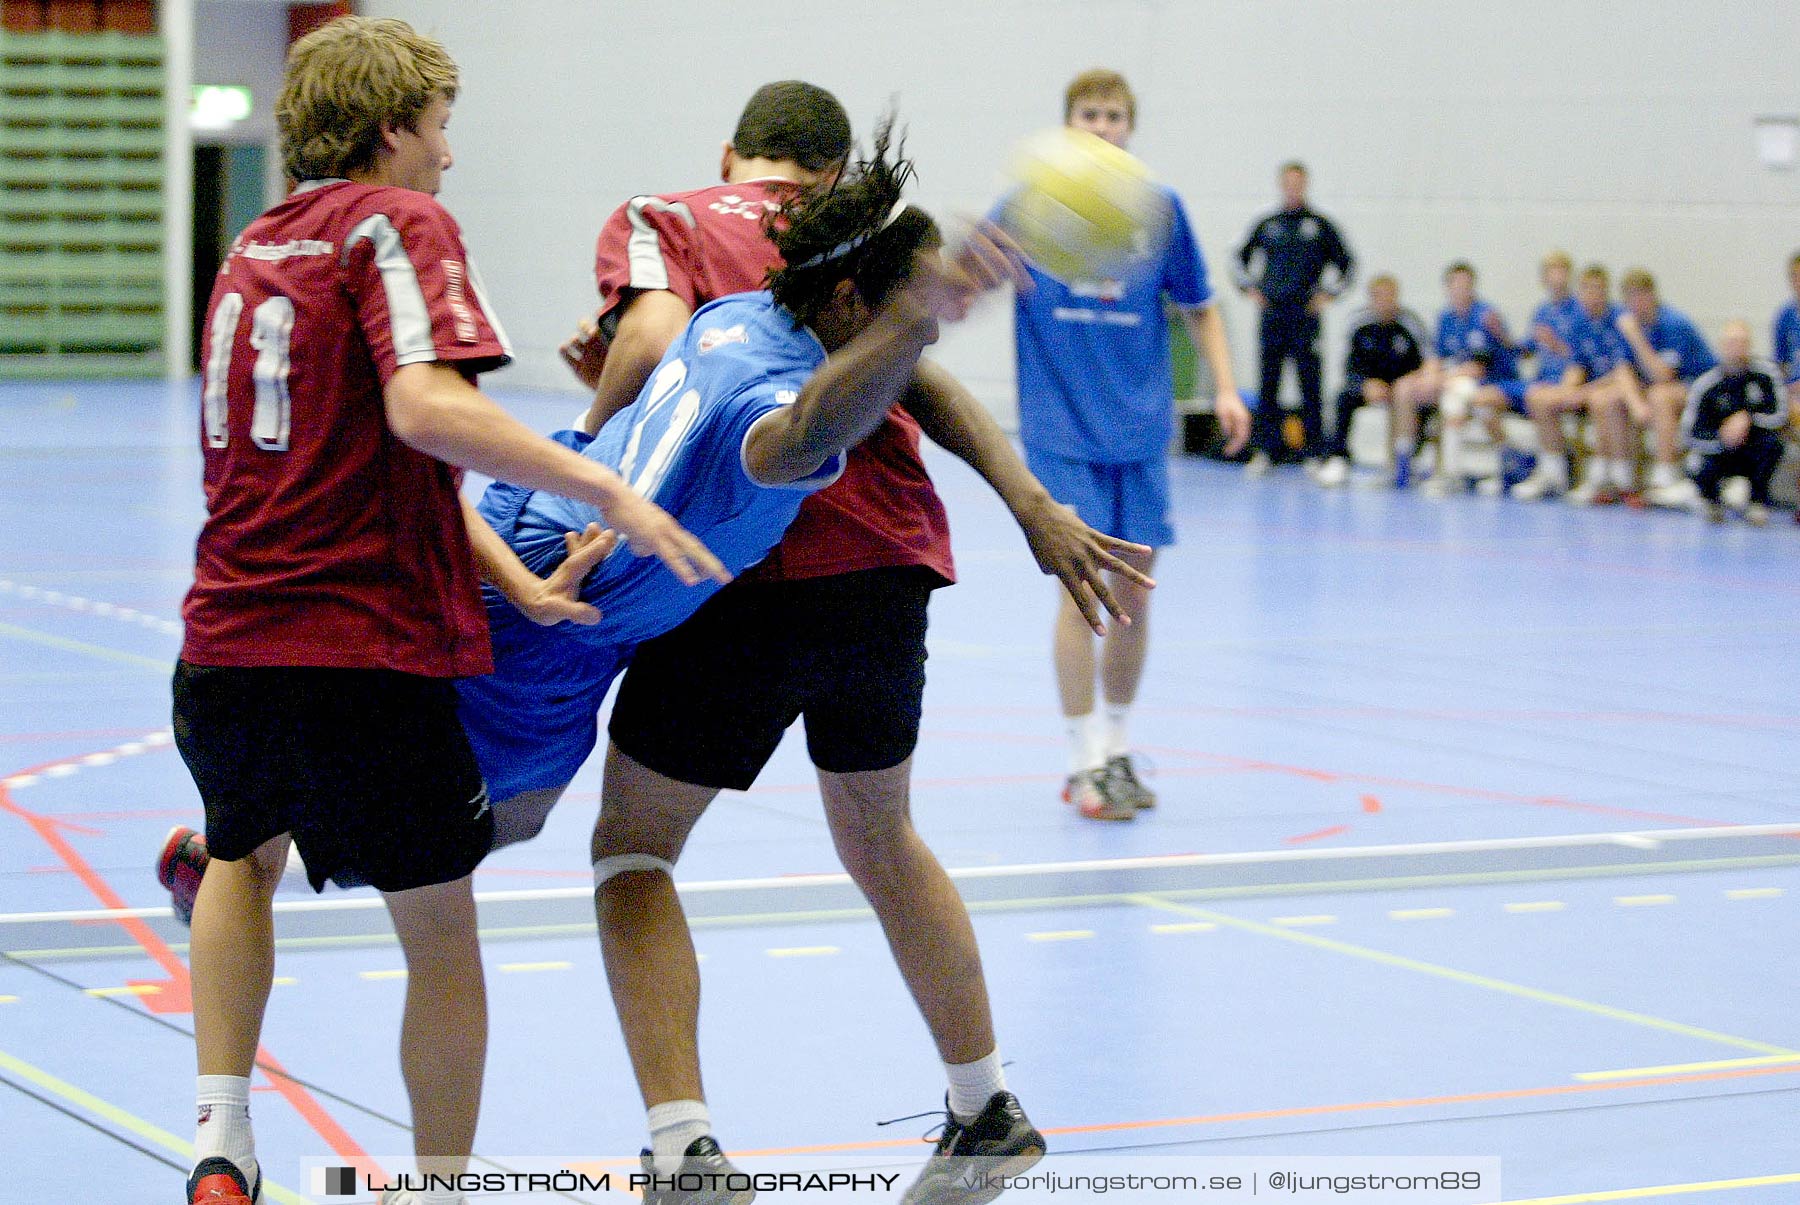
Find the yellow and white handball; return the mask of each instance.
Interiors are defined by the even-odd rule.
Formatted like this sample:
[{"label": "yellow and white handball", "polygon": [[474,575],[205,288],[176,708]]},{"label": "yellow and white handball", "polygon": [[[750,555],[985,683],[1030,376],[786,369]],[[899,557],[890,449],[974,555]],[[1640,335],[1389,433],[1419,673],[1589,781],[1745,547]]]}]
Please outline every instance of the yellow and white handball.
[{"label": "yellow and white handball", "polygon": [[1118,276],[1133,260],[1160,252],[1170,222],[1170,204],[1149,169],[1135,156],[1095,135],[1066,127],[1043,132],[1022,142],[1011,167],[1015,186],[1002,208],[1000,223],[1039,269],[1064,281]]}]

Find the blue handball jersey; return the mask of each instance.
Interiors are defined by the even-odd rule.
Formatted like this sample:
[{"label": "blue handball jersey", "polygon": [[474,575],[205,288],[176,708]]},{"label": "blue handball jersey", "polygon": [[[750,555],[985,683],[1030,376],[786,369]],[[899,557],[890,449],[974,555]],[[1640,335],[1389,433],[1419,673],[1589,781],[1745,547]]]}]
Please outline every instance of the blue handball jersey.
[{"label": "blue handball jersey", "polygon": [[[826,358],[824,347],[765,292],[727,296],[699,309],[634,402],[614,416],[591,442],[571,431],[557,437],[618,472],[637,493],[657,503],[710,548],[734,575],[761,561],[780,540],[806,495],[834,481],[842,470],[842,455],[833,458],[809,478],[787,486],[763,486],[751,479],[741,457],[745,437],[759,419],[792,401]],[[718,588],[715,582],[685,587],[660,561],[619,548],[591,573],[581,594],[604,612],[601,623],[592,627],[559,626],[557,633],[604,645],[632,645],[669,630],[687,618]],[[532,571],[545,574],[564,556],[563,534],[603,520],[597,508],[553,494],[495,485],[481,508]]]},{"label": "blue handball jersey", "polygon": [[1690,381],[1717,366],[1717,360],[1696,326],[1685,314],[1666,305],[1659,305],[1656,318],[1644,328],[1645,337],[1654,351],[1675,370],[1677,380]]},{"label": "blue handball jersey", "polygon": [[1488,314],[1497,314],[1495,307],[1477,298],[1465,314],[1448,307],[1442,310],[1438,318],[1435,351],[1437,356],[1454,364],[1467,362],[1479,355],[1488,357],[1490,361],[1484,380],[1515,379],[1517,374],[1515,354],[1487,329]]},{"label": "blue handball jersey", "polygon": [[1560,381],[1572,361],[1570,357],[1540,343],[1536,332],[1539,326],[1547,327],[1568,347],[1573,348],[1573,332],[1582,315],[1580,304],[1572,295],[1556,300],[1548,300],[1540,304],[1532,316],[1531,327],[1519,349],[1521,353],[1534,353],[1536,357],[1535,381],[1552,383]]},{"label": "blue handball jersey", "polygon": [[1622,365],[1634,365],[1634,357],[1629,344],[1616,325],[1619,317],[1624,311],[1618,305],[1610,305],[1599,319],[1578,308],[1575,322],[1567,339],[1571,348],[1571,361],[1582,369],[1589,381],[1596,381]]},{"label": "blue handball jersey", "polygon": [[1800,382],[1800,303],[1789,301],[1779,309],[1773,321],[1772,336],[1773,357],[1788,383]]},{"label": "blue handball jersey", "polygon": [[1017,294],[1015,313],[1020,431],[1025,446],[1064,458],[1103,464],[1135,463],[1164,456],[1173,432],[1173,384],[1164,298],[1181,307],[1200,308],[1213,300],[1205,260],[1178,195],[1165,188],[1171,216],[1169,235],[1160,252],[1141,256],[1117,279],[1064,282],[1032,267],[1033,290]]}]

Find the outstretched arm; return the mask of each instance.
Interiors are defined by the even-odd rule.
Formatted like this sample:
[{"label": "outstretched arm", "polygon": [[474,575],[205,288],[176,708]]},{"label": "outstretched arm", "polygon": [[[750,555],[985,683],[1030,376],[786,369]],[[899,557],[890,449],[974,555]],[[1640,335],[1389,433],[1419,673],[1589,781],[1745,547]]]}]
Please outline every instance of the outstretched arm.
[{"label": "outstretched arm", "polygon": [[909,387],[923,349],[937,339],[940,321],[960,321],[977,296],[1007,284],[1023,284],[1026,279],[1015,249],[1000,231],[984,223],[976,228],[952,257],[933,250],[918,253],[909,281],[894,290],[859,333],[835,351],[809,379],[794,404],[771,412],[753,426],[744,444],[744,463],[756,480],[767,485],[787,484],[812,475],[831,457],[855,445],[872,433]]},{"label": "outstretched arm", "polygon": [[727,582],[731,576],[705,546],[660,508],[635,494],[615,472],[535,433],[481,393],[452,365],[435,361],[403,365],[383,390],[388,425],[399,440],[434,458],[528,488],[546,490],[595,505],[638,555],[656,555],[687,585],[708,577]]},{"label": "outstretched arm", "polygon": [[1096,634],[1105,634],[1102,608],[1127,625],[1132,618],[1120,608],[1104,576],[1108,569],[1148,588],[1155,584],[1149,577],[1119,558],[1122,552],[1148,555],[1151,549],[1097,532],[1080,520],[1072,509],[1056,502],[1030,472],[988,411],[953,375],[930,361],[921,360],[903,403],[927,436],[973,468],[997,493],[1019,525],[1042,572],[1057,576]]},{"label": "outstretched arm", "polygon": [[633,403],[671,345],[680,336],[693,313],[682,298],[666,290],[649,290],[637,294],[624,304],[597,378],[595,398],[581,427],[590,435],[597,433],[613,415]]},{"label": "outstretched arm", "polygon": [[465,523],[479,574],[525,616],[544,627],[567,621],[584,627],[598,623],[602,616],[598,608],[580,599],[580,588],[588,572],[610,553],[617,544],[616,534],[591,523],[583,533],[565,533],[566,555],[549,577],[541,578],[532,572],[466,497],[461,499]]}]

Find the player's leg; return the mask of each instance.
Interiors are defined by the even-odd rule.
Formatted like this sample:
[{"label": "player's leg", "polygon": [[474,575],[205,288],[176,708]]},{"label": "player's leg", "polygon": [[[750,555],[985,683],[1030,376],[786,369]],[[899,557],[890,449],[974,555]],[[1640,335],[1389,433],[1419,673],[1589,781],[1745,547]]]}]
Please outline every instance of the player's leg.
[{"label": "player's leg", "polygon": [[[1128,818],[1136,811],[1108,797],[1102,772],[1106,763],[1104,730],[1096,710],[1096,680],[1100,662],[1092,629],[1065,591],[1058,586],[1052,636],[1053,665],[1067,743],[1066,781],[1061,797],[1089,817]],[[1028,467],[1057,501],[1074,508],[1082,520],[1099,531],[1111,533],[1118,527],[1118,496],[1108,467],[1070,459],[1027,448]]]},{"label": "player's leg", "polygon": [[1624,395],[1615,377],[1611,374],[1587,387],[1585,394],[1586,407],[1593,420],[1594,447],[1582,479],[1567,495],[1567,500],[1574,505],[1609,504],[1618,500],[1621,464],[1630,465],[1624,460],[1629,437],[1629,419]]},{"label": "player's leg", "polygon": [[1260,475],[1269,469],[1281,446],[1281,411],[1279,393],[1283,370],[1288,354],[1288,346],[1280,308],[1269,304],[1262,311],[1260,320],[1259,369],[1259,388],[1256,407],[1253,415],[1252,456],[1246,467],[1252,475]]},{"label": "player's leg", "polygon": [[1693,479],[1699,496],[1697,511],[1713,523],[1722,522],[1725,516],[1721,498],[1721,486],[1728,474],[1729,464],[1729,454],[1722,451],[1701,454]]},{"label": "player's leg", "polygon": [[[1104,750],[1107,794],[1138,811],[1155,806],[1156,796],[1142,783],[1131,748],[1128,725],[1148,657],[1151,629],[1151,591],[1113,575],[1111,585],[1133,619],[1131,625],[1110,624],[1102,649],[1100,673],[1105,707]],[[1158,550],[1176,542],[1170,518],[1168,461],[1163,456],[1112,469],[1115,520],[1109,530],[1121,538]],[[1123,558],[1142,572],[1150,573],[1157,553],[1145,554],[1128,554]]]},{"label": "player's leg", "polygon": [[1328,489],[1344,485],[1349,475],[1348,436],[1356,409],[1365,403],[1365,382],[1356,378],[1349,378],[1336,398],[1331,433],[1324,437],[1323,454],[1325,458],[1317,482]]},{"label": "player's leg", "polygon": [[1741,450],[1745,473],[1751,485],[1750,504],[1745,513],[1746,519],[1756,526],[1764,526],[1768,521],[1771,502],[1770,484],[1784,453],[1784,447],[1780,437],[1771,432],[1753,427],[1746,443]]},{"label": "player's leg", "polygon": [[608,980],[646,1108],[653,1168],[661,1174],[723,1168],[704,1097],[697,1043],[698,963],[671,873],[689,831],[720,789],[748,789],[800,710],[786,688],[790,640],[807,634],[786,604],[784,587],[741,581],[724,589],[677,629],[639,646],[613,708],[600,814],[594,836],[595,906]]},{"label": "player's leg", "polygon": [[197,1063],[195,1165],[188,1187],[189,1198],[217,1190],[225,1202],[253,1201],[260,1177],[249,1113],[250,1078],[274,973],[272,899],[287,854],[293,797],[290,789],[300,778],[297,743],[285,739],[296,705],[292,685],[296,671],[198,667],[178,664],[173,683],[173,728],[177,747],[192,776],[206,811],[206,830],[212,853],[194,900],[189,958]]},{"label": "player's leg", "polygon": [[[595,873],[595,905],[606,972],[625,1041],[646,1107],[653,1109],[676,1101],[704,1101],[697,1045],[699,973],[688,925],[670,874],[695,823],[718,793],[718,789],[681,782],[660,774],[609,744],[603,777],[602,804],[591,847]],[[703,1127],[688,1140],[705,1134]]]},{"label": "player's leg", "polygon": [[1302,396],[1302,417],[1305,434],[1304,456],[1312,463],[1321,465],[1327,453],[1323,427],[1323,388],[1321,359],[1318,348],[1320,321],[1317,315],[1307,313],[1298,334],[1293,352]]},{"label": "player's leg", "polygon": [[1541,381],[1529,387],[1525,395],[1525,410],[1536,431],[1539,452],[1537,463],[1530,475],[1511,489],[1510,495],[1517,499],[1530,501],[1566,493],[1569,485],[1569,470],[1566,441],[1563,429],[1563,415],[1579,404],[1580,387]]},{"label": "player's leg", "polygon": [[407,981],[401,1035],[401,1065],[412,1113],[414,1149],[419,1171],[429,1175],[455,1176],[466,1170],[473,1144],[479,1110],[487,1044],[488,1017],[471,879],[467,877],[383,895],[405,958]]},{"label": "player's leg", "polygon": [[1653,383],[1645,389],[1654,437],[1654,456],[1647,498],[1654,506],[1685,507],[1697,496],[1693,484],[1687,480],[1681,469],[1681,418],[1686,405],[1688,385],[1678,381]]},{"label": "player's leg", "polygon": [[1441,422],[1438,438],[1438,464],[1424,491],[1428,497],[1442,498],[1467,487],[1462,446],[1468,424],[1475,419],[1483,387],[1474,372],[1459,368],[1446,374],[1438,399]]},{"label": "player's leg", "polygon": [[1404,490],[1410,484],[1412,459],[1416,452],[1423,413],[1437,403],[1444,377],[1442,369],[1435,361],[1400,379],[1395,385],[1391,410],[1393,419],[1391,436],[1394,456],[1394,486]]}]

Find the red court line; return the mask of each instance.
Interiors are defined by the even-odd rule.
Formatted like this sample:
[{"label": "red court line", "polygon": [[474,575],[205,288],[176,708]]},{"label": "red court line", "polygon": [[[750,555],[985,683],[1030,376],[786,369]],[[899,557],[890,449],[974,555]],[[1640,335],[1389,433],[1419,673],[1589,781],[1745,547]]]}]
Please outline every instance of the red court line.
[{"label": "red court line", "polygon": [[1284,844],[1301,844],[1337,836],[1349,832],[1351,825],[1341,824],[1307,833],[1291,836],[1284,838]]},{"label": "red court line", "polygon": [[[1592,1083],[1563,1084],[1516,1089],[1243,1111],[1174,1118],[1153,1119],[1042,1128],[1046,1136],[1111,1133],[1285,1119],[1548,1098],[1669,1085],[1723,1081],[1800,1072],[1800,1064]],[[917,1137],[738,1151],[730,1153],[745,1157],[816,1154],[918,1146]]]},{"label": "red court line", "polygon": [[9,733],[0,734],[0,744],[24,744],[57,740],[82,740],[112,738],[126,739],[143,735],[141,729],[122,729],[99,729]]},{"label": "red court line", "polygon": [[[338,1157],[378,1175],[382,1172],[355,1141],[312,1096],[309,1091],[289,1078],[284,1067],[265,1047],[258,1047],[258,1061],[265,1066],[265,1075],[300,1116],[316,1131]],[[4,782],[0,780],[0,811],[22,819],[87,887],[104,908],[123,910],[129,907],[105,879],[66,841],[55,818],[28,811],[16,804]],[[125,916],[114,919],[150,957],[167,973],[175,992],[192,993],[187,966],[140,917]],[[37,773],[37,768],[20,773]]]}]

